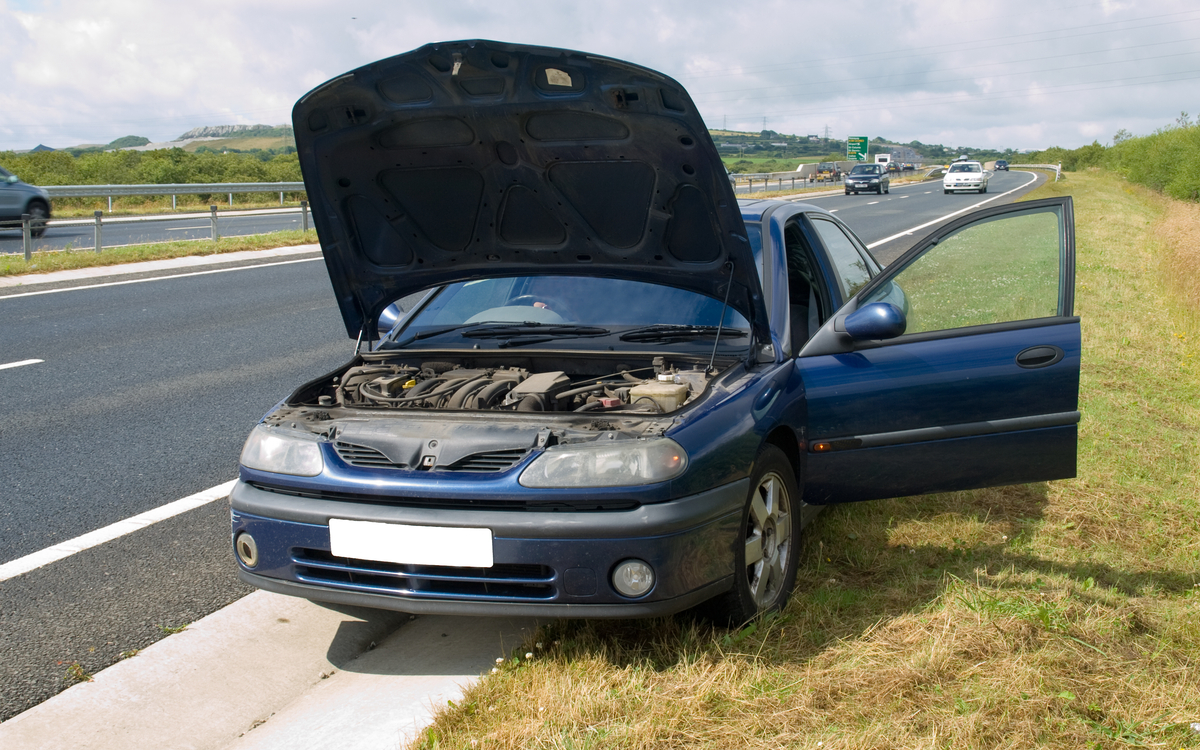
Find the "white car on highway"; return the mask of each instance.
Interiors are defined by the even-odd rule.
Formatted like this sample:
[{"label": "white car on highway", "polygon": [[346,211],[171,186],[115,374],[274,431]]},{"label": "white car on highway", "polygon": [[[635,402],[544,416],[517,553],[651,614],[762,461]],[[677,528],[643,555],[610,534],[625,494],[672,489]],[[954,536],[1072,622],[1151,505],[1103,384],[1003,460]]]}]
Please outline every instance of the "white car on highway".
[{"label": "white car on highway", "polygon": [[986,194],[989,178],[992,174],[985,170],[979,161],[964,161],[954,163],[950,165],[943,179],[944,193],[948,194],[954,191],[963,190],[971,190]]}]

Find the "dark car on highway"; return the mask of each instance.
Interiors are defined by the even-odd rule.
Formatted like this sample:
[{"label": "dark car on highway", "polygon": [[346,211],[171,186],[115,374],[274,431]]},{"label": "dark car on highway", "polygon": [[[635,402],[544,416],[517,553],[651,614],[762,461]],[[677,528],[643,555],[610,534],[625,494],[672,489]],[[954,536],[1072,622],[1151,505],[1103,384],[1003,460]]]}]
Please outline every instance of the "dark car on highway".
[{"label": "dark car on highway", "polygon": [[881,194],[890,192],[890,177],[883,164],[859,164],[854,166],[844,179],[844,191],[847,195],[864,191]]},{"label": "dark car on highway", "polygon": [[36,238],[44,234],[47,222],[51,214],[51,204],[49,193],[42,188],[27,184],[15,175],[0,167],[0,229],[21,229],[22,215],[26,214],[30,216],[31,235]]},{"label": "dark car on highway", "polygon": [[679,82],[636,64],[566,50],[486,41],[436,43],[351,71],[305,94],[292,112],[301,165],[329,275],[355,354],[345,365],[302,384],[266,415],[247,438],[231,498],[231,541],[241,579],[260,588],[319,601],[420,613],[598,617],[658,616],[701,605],[719,621],[740,621],[785,605],[797,574],[805,525],[827,504],[1071,477],[1075,472],[1081,326],[1073,311],[1073,223],[1070,197],[990,207],[945,224],[885,269],[836,216],[816,206],[778,201],[737,201],[699,111]]},{"label": "dark car on highway", "polygon": [[994,167],[994,171],[1009,171],[1009,164],[1005,159],[996,160]]}]

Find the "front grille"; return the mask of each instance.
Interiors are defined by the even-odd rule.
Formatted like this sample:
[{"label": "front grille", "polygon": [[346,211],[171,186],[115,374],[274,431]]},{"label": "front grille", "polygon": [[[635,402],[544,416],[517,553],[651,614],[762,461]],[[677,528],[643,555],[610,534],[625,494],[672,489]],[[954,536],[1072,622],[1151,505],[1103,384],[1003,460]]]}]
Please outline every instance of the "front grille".
[{"label": "front grille", "polygon": [[606,499],[567,501],[548,499],[513,500],[456,498],[420,498],[396,496],[380,496],[351,493],[305,490],[264,484],[260,482],[251,482],[250,486],[263,491],[311,499],[406,507],[457,510],[467,509],[474,510],[563,512],[616,511],[630,511],[641,507],[639,502],[623,499]]},{"label": "front grille", "polygon": [[471,455],[459,460],[446,468],[453,471],[480,472],[497,472],[506,470],[523,459],[528,451],[524,449],[513,449],[479,453]]},{"label": "front grille", "polygon": [[334,443],[334,448],[340,458],[349,465],[360,467],[375,468],[383,467],[388,468],[407,468],[406,464],[393,462],[382,453],[373,448],[338,441]]},{"label": "front grille", "polygon": [[463,568],[398,564],[337,557],[324,550],[296,547],[292,551],[293,570],[297,579],[303,582],[359,591],[435,599],[446,598],[466,598],[486,600],[548,600],[556,597],[555,571],[546,565],[501,564],[488,568]]}]

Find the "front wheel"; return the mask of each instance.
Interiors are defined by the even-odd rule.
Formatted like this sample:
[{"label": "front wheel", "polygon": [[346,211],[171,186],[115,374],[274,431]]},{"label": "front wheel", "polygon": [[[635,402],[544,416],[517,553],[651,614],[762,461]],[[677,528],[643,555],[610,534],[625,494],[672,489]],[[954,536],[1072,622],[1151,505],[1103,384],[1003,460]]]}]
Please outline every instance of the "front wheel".
[{"label": "front wheel", "polygon": [[765,445],[758,453],[751,478],[751,490],[742,514],[740,531],[734,552],[735,562],[733,588],[709,604],[713,619],[734,624],[745,622],[761,614],[781,609],[787,602],[796,580],[799,556],[801,502],[792,464],[782,450],[772,445]]},{"label": "front wheel", "polygon": [[31,205],[28,210],[30,217],[30,233],[32,238],[39,238],[44,235],[48,218],[48,212],[45,206],[39,203]]},{"label": "front wheel", "polygon": [[982,194],[988,193],[987,192],[987,187],[986,185],[982,187],[979,192]]},{"label": "front wheel", "polygon": [[944,189],[944,194],[950,194],[951,191],[948,189]]},{"label": "front wheel", "polygon": [[883,192],[886,193],[890,194],[890,184],[889,186],[885,188]]}]

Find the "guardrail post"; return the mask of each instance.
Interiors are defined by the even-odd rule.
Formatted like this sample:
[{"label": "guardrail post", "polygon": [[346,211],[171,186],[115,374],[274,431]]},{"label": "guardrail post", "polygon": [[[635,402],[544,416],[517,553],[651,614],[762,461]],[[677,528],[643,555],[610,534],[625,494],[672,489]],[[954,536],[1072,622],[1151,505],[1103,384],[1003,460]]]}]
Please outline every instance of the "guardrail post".
[{"label": "guardrail post", "polygon": [[94,228],[95,252],[101,252],[102,246],[102,211],[96,210],[98,211],[94,211],[95,227]]},{"label": "guardrail post", "polygon": [[22,237],[23,241],[24,257],[27,262],[31,260],[32,247],[31,224],[31,214],[25,213],[21,215],[22,229]]},{"label": "guardrail post", "polygon": [[217,205],[210,205],[211,217],[211,235],[214,242],[218,241],[220,237],[218,229],[217,214]]},{"label": "guardrail post", "polygon": [[176,202],[176,198],[177,196],[173,194],[172,197],[172,210],[176,210],[176,206],[177,206]]},{"label": "guardrail post", "polygon": [[281,208],[284,204],[284,192],[280,191],[280,202]]},{"label": "guardrail post", "polygon": [[234,194],[230,193],[228,194],[229,206],[232,207],[233,205],[233,195]]},{"label": "guardrail post", "polygon": [[303,232],[308,232],[308,203],[305,199],[300,202],[302,215],[302,224]]},{"label": "guardrail post", "polygon": [[111,213],[112,211],[112,196],[108,196],[108,212]]}]

